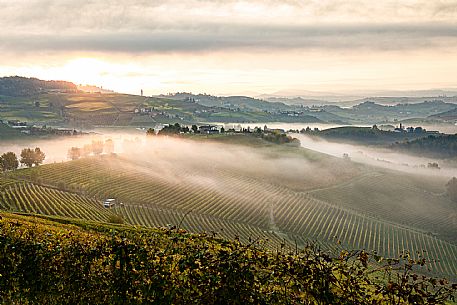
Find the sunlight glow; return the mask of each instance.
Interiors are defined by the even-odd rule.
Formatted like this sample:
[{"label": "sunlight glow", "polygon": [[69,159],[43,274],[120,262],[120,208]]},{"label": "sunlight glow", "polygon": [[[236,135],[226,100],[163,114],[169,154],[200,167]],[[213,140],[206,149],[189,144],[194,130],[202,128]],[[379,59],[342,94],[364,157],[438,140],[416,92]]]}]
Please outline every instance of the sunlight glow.
[{"label": "sunlight glow", "polygon": [[93,58],[77,58],[70,61],[62,67],[62,73],[66,74],[68,78],[76,83],[81,84],[87,84],[91,83],[95,84],[102,83],[103,75],[107,75],[110,68],[109,64]]}]

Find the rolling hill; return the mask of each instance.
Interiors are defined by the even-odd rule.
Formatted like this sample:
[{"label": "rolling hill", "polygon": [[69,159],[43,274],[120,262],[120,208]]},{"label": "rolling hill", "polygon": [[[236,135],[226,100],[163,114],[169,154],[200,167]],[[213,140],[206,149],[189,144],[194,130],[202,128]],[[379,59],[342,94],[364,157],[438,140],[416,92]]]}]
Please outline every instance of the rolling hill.
[{"label": "rolling hill", "polygon": [[66,92],[73,92],[77,91],[76,85],[70,82],[62,81],[48,81],[40,80],[36,78],[28,78],[16,76],[12,77],[0,77],[0,95],[17,97],[24,96],[35,96],[35,95],[55,90]]},{"label": "rolling hill", "polygon": [[[457,273],[456,207],[444,194],[445,179],[430,178],[367,167],[298,148],[282,147],[267,143],[249,148],[254,155],[243,154],[236,146],[225,144],[221,150],[220,144],[199,142],[214,153],[203,158],[198,151],[184,155],[174,152],[173,147],[183,145],[178,151],[188,151],[192,142],[162,142],[157,139],[150,150],[144,148],[141,155],[132,155],[95,157],[19,170],[2,179],[0,190],[0,206],[5,210],[13,212],[28,212],[104,221],[113,213],[122,215],[127,223],[150,227],[177,226],[193,232],[206,232],[226,238],[238,238],[245,242],[257,238],[267,240],[265,247],[278,250],[284,242],[290,247],[297,245],[301,247],[314,240],[323,248],[334,251],[342,247],[372,250],[386,256],[395,256],[407,249],[415,258],[425,250],[428,258],[432,259],[431,272],[452,277]],[[114,198],[123,203],[110,209],[103,208],[101,202],[107,198]],[[229,162],[232,158],[249,161],[250,166]],[[154,157],[145,159],[143,153]]]},{"label": "rolling hill", "polygon": [[456,123],[457,121],[457,105],[456,108],[440,113],[429,116],[428,118],[435,120],[443,120],[441,121]]}]

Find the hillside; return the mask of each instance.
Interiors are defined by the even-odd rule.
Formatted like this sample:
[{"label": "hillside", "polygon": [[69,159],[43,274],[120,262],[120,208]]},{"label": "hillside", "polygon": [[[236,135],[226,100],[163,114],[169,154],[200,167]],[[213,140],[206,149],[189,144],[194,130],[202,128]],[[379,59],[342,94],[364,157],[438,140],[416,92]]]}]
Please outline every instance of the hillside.
[{"label": "hillside", "polygon": [[68,93],[48,92],[32,96],[16,97],[0,96],[0,120],[18,120],[34,124],[71,127],[81,129],[100,127],[127,126],[153,126],[172,123],[178,121],[185,124],[212,122],[242,123],[255,122],[292,122],[315,123],[330,120],[339,120],[334,114],[321,113],[322,120],[303,110],[297,112],[293,110],[287,111],[269,111],[250,109],[242,109],[218,106],[206,106],[193,101],[177,99],[150,97],[112,93],[101,94],[97,93]]},{"label": "hillside", "polygon": [[409,140],[413,140],[427,137],[432,134],[425,132],[400,132],[386,131],[370,127],[338,127],[336,128],[331,128],[320,131],[308,131],[306,134],[319,137],[330,140],[340,142],[357,143],[363,145],[379,145],[383,146],[390,145],[397,142],[403,142]]},{"label": "hillside", "polygon": [[320,131],[306,130],[300,131],[304,134],[313,137],[321,138],[335,142],[342,143],[346,143],[362,145],[370,145],[380,147],[388,148],[395,151],[401,151],[413,155],[443,159],[448,158],[453,158],[457,157],[457,135],[447,135],[424,131],[421,127],[417,132],[414,128],[409,131],[405,130],[401,132],[381,130],[377,128],[363,127],[337,127]]},{"label": "hillside", "polygon": [[457,123],[457,107],[453,109],[448,111],[436,114],[429,116],[430,119],[441,120],[447,122]]},{"label": "hillside", "polygon": [[258,123],[274,122],[297,123],[371,124],[386,122],[410,120],[435,121],[443,114],[447,121],[456,107],[455,101],[446,97],[426,99],[409,103],[411,99],[399,99],[395,105],[383,103],[377,98],[361,100],[350,108],[343,108],[343,103],[323,104],[315,100],[296,99],[292,101],[281,99],[274,99],[269,101],[243,96],[215,96],[204,94],[178,93],[151,97],[114,93],[92,87],[87,87],[87,92],[78,91],[74,84],[62,81],[45,81],[33,78],[15,77],[0,78],[0,119],[25,121],[32,124],[70,127],[84,129],[98,127],[129,126],[152,126],[179,121],[184,124],[215,122],[214,123]]},{"label": "hillside", "polygon": [[441,135],[437,136],[430,136],[418,139],[407,141],[400,143],[396,143],[391,145],[392,149],[403,151],[417,155],[428,156],[432,156],[442,158],[453,158],[457,157],[457,135]]},{"label": "hillside", "polygon": [[0,78],[0,95],[16,97],[32,96],[54,90],[69,92],[77,91],[76,85],[72,83],[64,81],[48,81],[40,80],[36,78],[28,78],[16,76],[12,77],[4,77]]},{"label": "hillside", "polygon": [[[203,94],[176,93],[172,95],[162,95],[161,98],[164,98],[195,103],[207,107],[214,107],[232,112],[231,116],[231,120],[226,121],[227,118],[222,118],[222,122],[242,122],[232,113],[238,113],[238,115],[248,114],[255,115],[249,120],[243,122],[297,122],[312,123],[325,122],[344,123],[344,119],[334,114],[325,111],[313,112],[307,107],[303,107],[303,105],[289,105],[282,102],[269,101],[243,96],[215,96]],[[261,117],[258,119],[254,119],[256,114]],[[210,119],[210,121],[218,121]]]},{"label": "hillside", "polygon": [[[197,146],[195,141],[155,138],[151,144],[118,156],[93,157],[68,162],[45,165],[36,168],[19,170],[2,179],[0,190],[0,206],[6,211],[27,212],[105,221],[114,213],[122,215],[127,223],[151,227],[164,226],[179,226],[191,232],[206,232],[230,239],[236,237],[245,243],[254,238],[267,240],[265,246],[273,250],[284,244],[301,247],[314,240],[324,249],[333,251],[341,247],[374,250],[385,256],[396,256],[405,248],[415,257],[425,249],[429,259],[440,259],[431,265],[432,273],[453,276],[457,273],[457,241],[454,233],[457,229],[455,205],[444,194],[447,180],[435,177],[418,176],[368,167],[298,148],[286,147],[260,141],[256,146],[243,146],[220,143],[202,137]],[[114,198],[121,203],[110,209],[103,208],[101,202],[107,198]]]},{"label": "hillside", "polygon": [[312,246],[290,252],[284,249],[277,252],[269,252],[262,249],[262,241],[254,240],[248,244],[212,238],[205,234],[193,235],[180,230],[134,228],[130,226],[106,224],[51,217],[20,216],[1,212],[0,221],[0,287],[0,300],[5,303],[50,304],[241,304],[245,303],[264,304],[345,304],[352,303],[387,304],[388,300],[395,299],[405,304],[412,304],[424,300],[428,304],[444,304],[455,292],[455,288],[443,280],[439,281],[410,274],[412,268],[420,265],[421,261],[382,262],[381,258],[363,251],[343,252],[338,256],[332,256]]}]

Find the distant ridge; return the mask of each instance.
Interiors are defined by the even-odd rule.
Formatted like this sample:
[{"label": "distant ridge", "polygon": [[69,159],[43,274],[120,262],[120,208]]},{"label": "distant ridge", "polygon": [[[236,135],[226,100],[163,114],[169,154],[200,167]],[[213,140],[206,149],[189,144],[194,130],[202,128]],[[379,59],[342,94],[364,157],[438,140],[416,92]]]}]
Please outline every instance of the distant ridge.
[{"label": "distant ridge", "polygon": [[12,76],[10,77],[4,77],[0,78],[0,95],[13,96],[30,96],[45,92],[52,91],[58,91],[73,92],[77,91],[77,86],[71,82],[63,81],[48,81],[42,80],[35,78],[29,78],[17,76]]},{"label": "distant ridge", "polygon": [[429,116],[429,118],[434,119],[453,122],[453,121],[457,122],[457,104],[455,109],[444,112]]}]

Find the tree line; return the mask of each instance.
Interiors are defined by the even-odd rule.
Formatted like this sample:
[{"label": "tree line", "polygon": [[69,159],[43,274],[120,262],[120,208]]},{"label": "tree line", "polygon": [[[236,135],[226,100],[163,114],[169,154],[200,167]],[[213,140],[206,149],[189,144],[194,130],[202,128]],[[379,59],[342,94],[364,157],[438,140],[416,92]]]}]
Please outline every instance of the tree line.
[{"label": "tree line", "polygon": [[82,147],[71,147],[68,151],[67,155],[68,159],[74,160],[91,155],[99,155],[103,153],[110,154],[114,153],[114,143],[112,139],[108,139],[104,142],[100,140],[94,140],[90,143],[86,144]]},{"label": "tree line", "polygon": [[440,135],[438,136],[430,135],[427,137],[413,140],[400,143],[396,143],[391,146],[392,148],[412,152],[421,155],[426,155],[435,156],[443,158],[451,158],[457,156],[457,135]]},{"label": "tree line", "polygon": [[30,168],[31,167],[40,165],[44,161],[46,156],[44,152],[42,152],[40,148],[36,147],[35,149],[30,148],[26,148],[22,149],[19,160],[17,156],[14,152],[9,152],[3,153],[0,157],[0,168],[2,172],[10,171],[14,170],[18,168],[20,164]]}]

